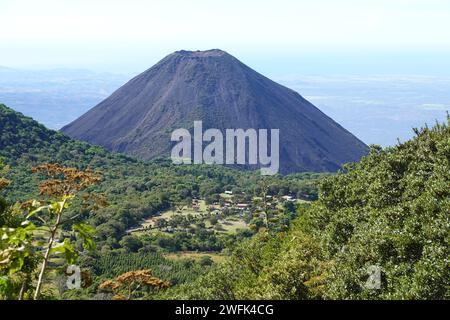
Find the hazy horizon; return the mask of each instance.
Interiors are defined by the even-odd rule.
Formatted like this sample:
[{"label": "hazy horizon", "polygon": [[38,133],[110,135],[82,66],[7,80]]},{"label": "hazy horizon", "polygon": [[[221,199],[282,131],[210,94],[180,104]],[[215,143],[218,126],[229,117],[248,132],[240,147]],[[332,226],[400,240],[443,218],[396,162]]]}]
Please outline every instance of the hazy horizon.
[{"label": "hazy horizon", "polygon": [[[284,56],[282,55],[264,56],[245,54],[241,56],[223,48],[218,48],[228,52],[257,71],[270,77],[276,77],[301,74],[306,76],[313,75],[376,75],[399,75],[450,76],[450,59],[447,58],[450,53],[415,55],[403,56],[399,53],[370,53],[362,55],[348,53],[332,54],[304,54]],[[142,58],[129,63],[115,64],[58,64],[26,65],[0,64],[0,67],[29,71],[46,71],[58,69],[77,70],[84,70],[99,73],[105,73],[120,74],[130,76],[143,72],[174,51],[170,51],[158,57],[146,59]],[[178,50],[186,50],[184,47]],[[416,63],[420,60],[421,64]]]},{"label": "hazy horizon", "polygon": [[[0,66],[26,71],[21,75],[2,74],[0,81],[0,100],[56,130],[94,106],[131,78],[151,67],[167,55],[177,50],[203,50],[219,48],[226,51],[258,72],[295,90],[366,143],[377,143],[385,146],[395,144],[397,136],[403,141],[412,136],[411,127],[445,119],[445,111],[450,109],[448,94],[450,90],[450,48],[450,2],[443,0],[339,0],[292,0],[230,1],[200,0],[187,2],[179,0],[164,1],[48,0],[2,0],[0,4],[0,18],[6,27],[0,33]],[[55,69],[62,70],[61,74],[48,72]],[[26,70],[35,70],[32,76]]]},{"label": "hazy horizon", "polygon": [[255,69],[270,76],[292,73],[303,74],[371,74],[376,73],[442,75],[450,75],[450,63],[447,58],[450,52],[450,39],[447,34],[450,29],[450,2],[443,0],[371,0],[367,1],[345,0],[337,1],[325,0],[307,1],[297,0],[229,1],[225,2],[200,0],[187,3],[181,0],[161,1],[50,0],[35,1],[25,0],[2,0],[0,4],[0,19],[8,28],[0,34],[0,66],[24,69],[78,68],[117,73],[135,73],[144,71],[169,53],[179,50],[203,50],[217,48],[227,51]]}]

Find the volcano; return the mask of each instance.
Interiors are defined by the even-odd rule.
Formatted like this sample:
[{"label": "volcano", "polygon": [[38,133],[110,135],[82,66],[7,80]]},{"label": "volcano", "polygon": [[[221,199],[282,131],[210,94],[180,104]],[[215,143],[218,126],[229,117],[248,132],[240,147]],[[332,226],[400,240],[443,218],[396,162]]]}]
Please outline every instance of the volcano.
[{"label": "volcano", "polygon": [[338,170],[344,163],[357,161],[368,152],[368,147],[362,142],[326,115],[296,92],[273,81],[253,70],[231,55],[221,50],[216,49],[204,51],[178,51],[169,55],[149,69],[132,79],[103,101],[76,120],[60,130],[68,136],[104,147],[114,152],[129,154],[145,160],[169,155],[174,143],[170,141],[172,131],[179,128],[192,129],[194,121],[202,121],[204,129],[215,128],[222,130],[231,128],[280,129],[280,172],[285,173],[310,171],[319,172]]}]

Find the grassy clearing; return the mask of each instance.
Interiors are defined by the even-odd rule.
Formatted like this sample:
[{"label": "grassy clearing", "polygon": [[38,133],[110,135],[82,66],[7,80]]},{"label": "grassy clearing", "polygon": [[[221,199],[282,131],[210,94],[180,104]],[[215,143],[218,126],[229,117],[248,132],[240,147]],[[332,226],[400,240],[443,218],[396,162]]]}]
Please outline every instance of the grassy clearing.
[{"label": "grassy clearing", "polygon": [[[141,225],[142,228],[150,228],[147,230],[137,230],[132,233],[136,235],[141,235],[151,233],[153,234],[158,233],[170,234],[171,233],[164,232],[155,228],[155,224],[157,220],[162,219],[169,220],[173,217],[179,215],[191,215],[195,217],[200,218],[205,224],[206,229],[210,229],[215,228],[206,217],[208,214],[207,206],[205,200],[200,200],[198,203],[199,209],[195,210],[190,207],[186,206],[179,210],[168,210],[164,212],[159,215],[151,217],[144,221]],[[221,233],[233,234],[239,229],[248,229],[247,225],[240,217],[236,216],[230,216],[225,219],[220,220],[217,224],[221,227],[215,230]],[[231,196],[229,195],[223,194],[226,196]]]},{"label": "grassy clearing", "polygon": [[219,253],[203,252],[198,252],[184,251],[186,252],[173,253],[169,253],[164,255],[166,259],[167,258],[173,260],[180,260],[187,259],[200,260],[202,257],[207,256],[211,257],[211,258],[215,263],[219,263],[223,261],[225,258],[225,256]]},{"label": "grassy clearing", "polygon": [[224,232],[229,234],[236,233],[238,229],[247,229],[248,227],[246,223],[242,220],[235,220],[227,219],[225,220],[220,220],[219,222],[222,227],[225,230],[221,232]]},{"label": "grassy clearing", "polygon": [[151,217],[144,221],[141,225],[143,227],[154,227],[156,220],[160,219],[164,219],[168,220],[174,216],[177,215],[186,215],[190,214],[194,216],[199,216],[202,214],[207,213],[207,206],[205,201],[200,199],[199,204],[199,210],[197,211],[193,209],[190,207],[184,206],[180,211],[178,210],[168,210],[164,212],[159,215]]}]

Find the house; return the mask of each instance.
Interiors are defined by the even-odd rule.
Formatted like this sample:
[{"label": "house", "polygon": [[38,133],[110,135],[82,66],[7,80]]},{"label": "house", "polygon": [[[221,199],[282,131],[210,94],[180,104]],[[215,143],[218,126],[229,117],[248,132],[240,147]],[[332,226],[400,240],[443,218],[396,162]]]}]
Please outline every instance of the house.
[{"label": "house", "polygon": [[237,208],[243,210],[248,208],[248,204],[240,203],[238,205],[237,203]]},{"label": "house", "polygon": [[162,230],[168,233],[173,233],[175,231],[173,227],[169,226],[164,229],[166,230]]},{"label": "house", "polygon": [[228,195],[232,195],[234,193],[231,191],[226,190],[224,193]]}]

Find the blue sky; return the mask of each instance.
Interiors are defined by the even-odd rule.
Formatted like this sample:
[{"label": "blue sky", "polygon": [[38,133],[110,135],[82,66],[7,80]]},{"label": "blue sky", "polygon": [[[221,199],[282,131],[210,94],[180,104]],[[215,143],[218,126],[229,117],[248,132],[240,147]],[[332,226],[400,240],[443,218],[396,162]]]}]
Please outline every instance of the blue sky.
[{"label": "blue sky", "polygon": [[219,48],[226,50],[260,71],[272,75],[292,73],[381,73],[450,74],[450,63],[448,57],[450,50],[450,1],[446,0],[289,0],[229,1],[200,0],[184,1],[178,0],[152,1],[130,0],[124,1],[108,0],[0,0],[0,65],[18,68],[48,68],[61,67],[84,68],[117,72],[136,72],[148,68],[168,53],[181,49],[189,50]]}]

